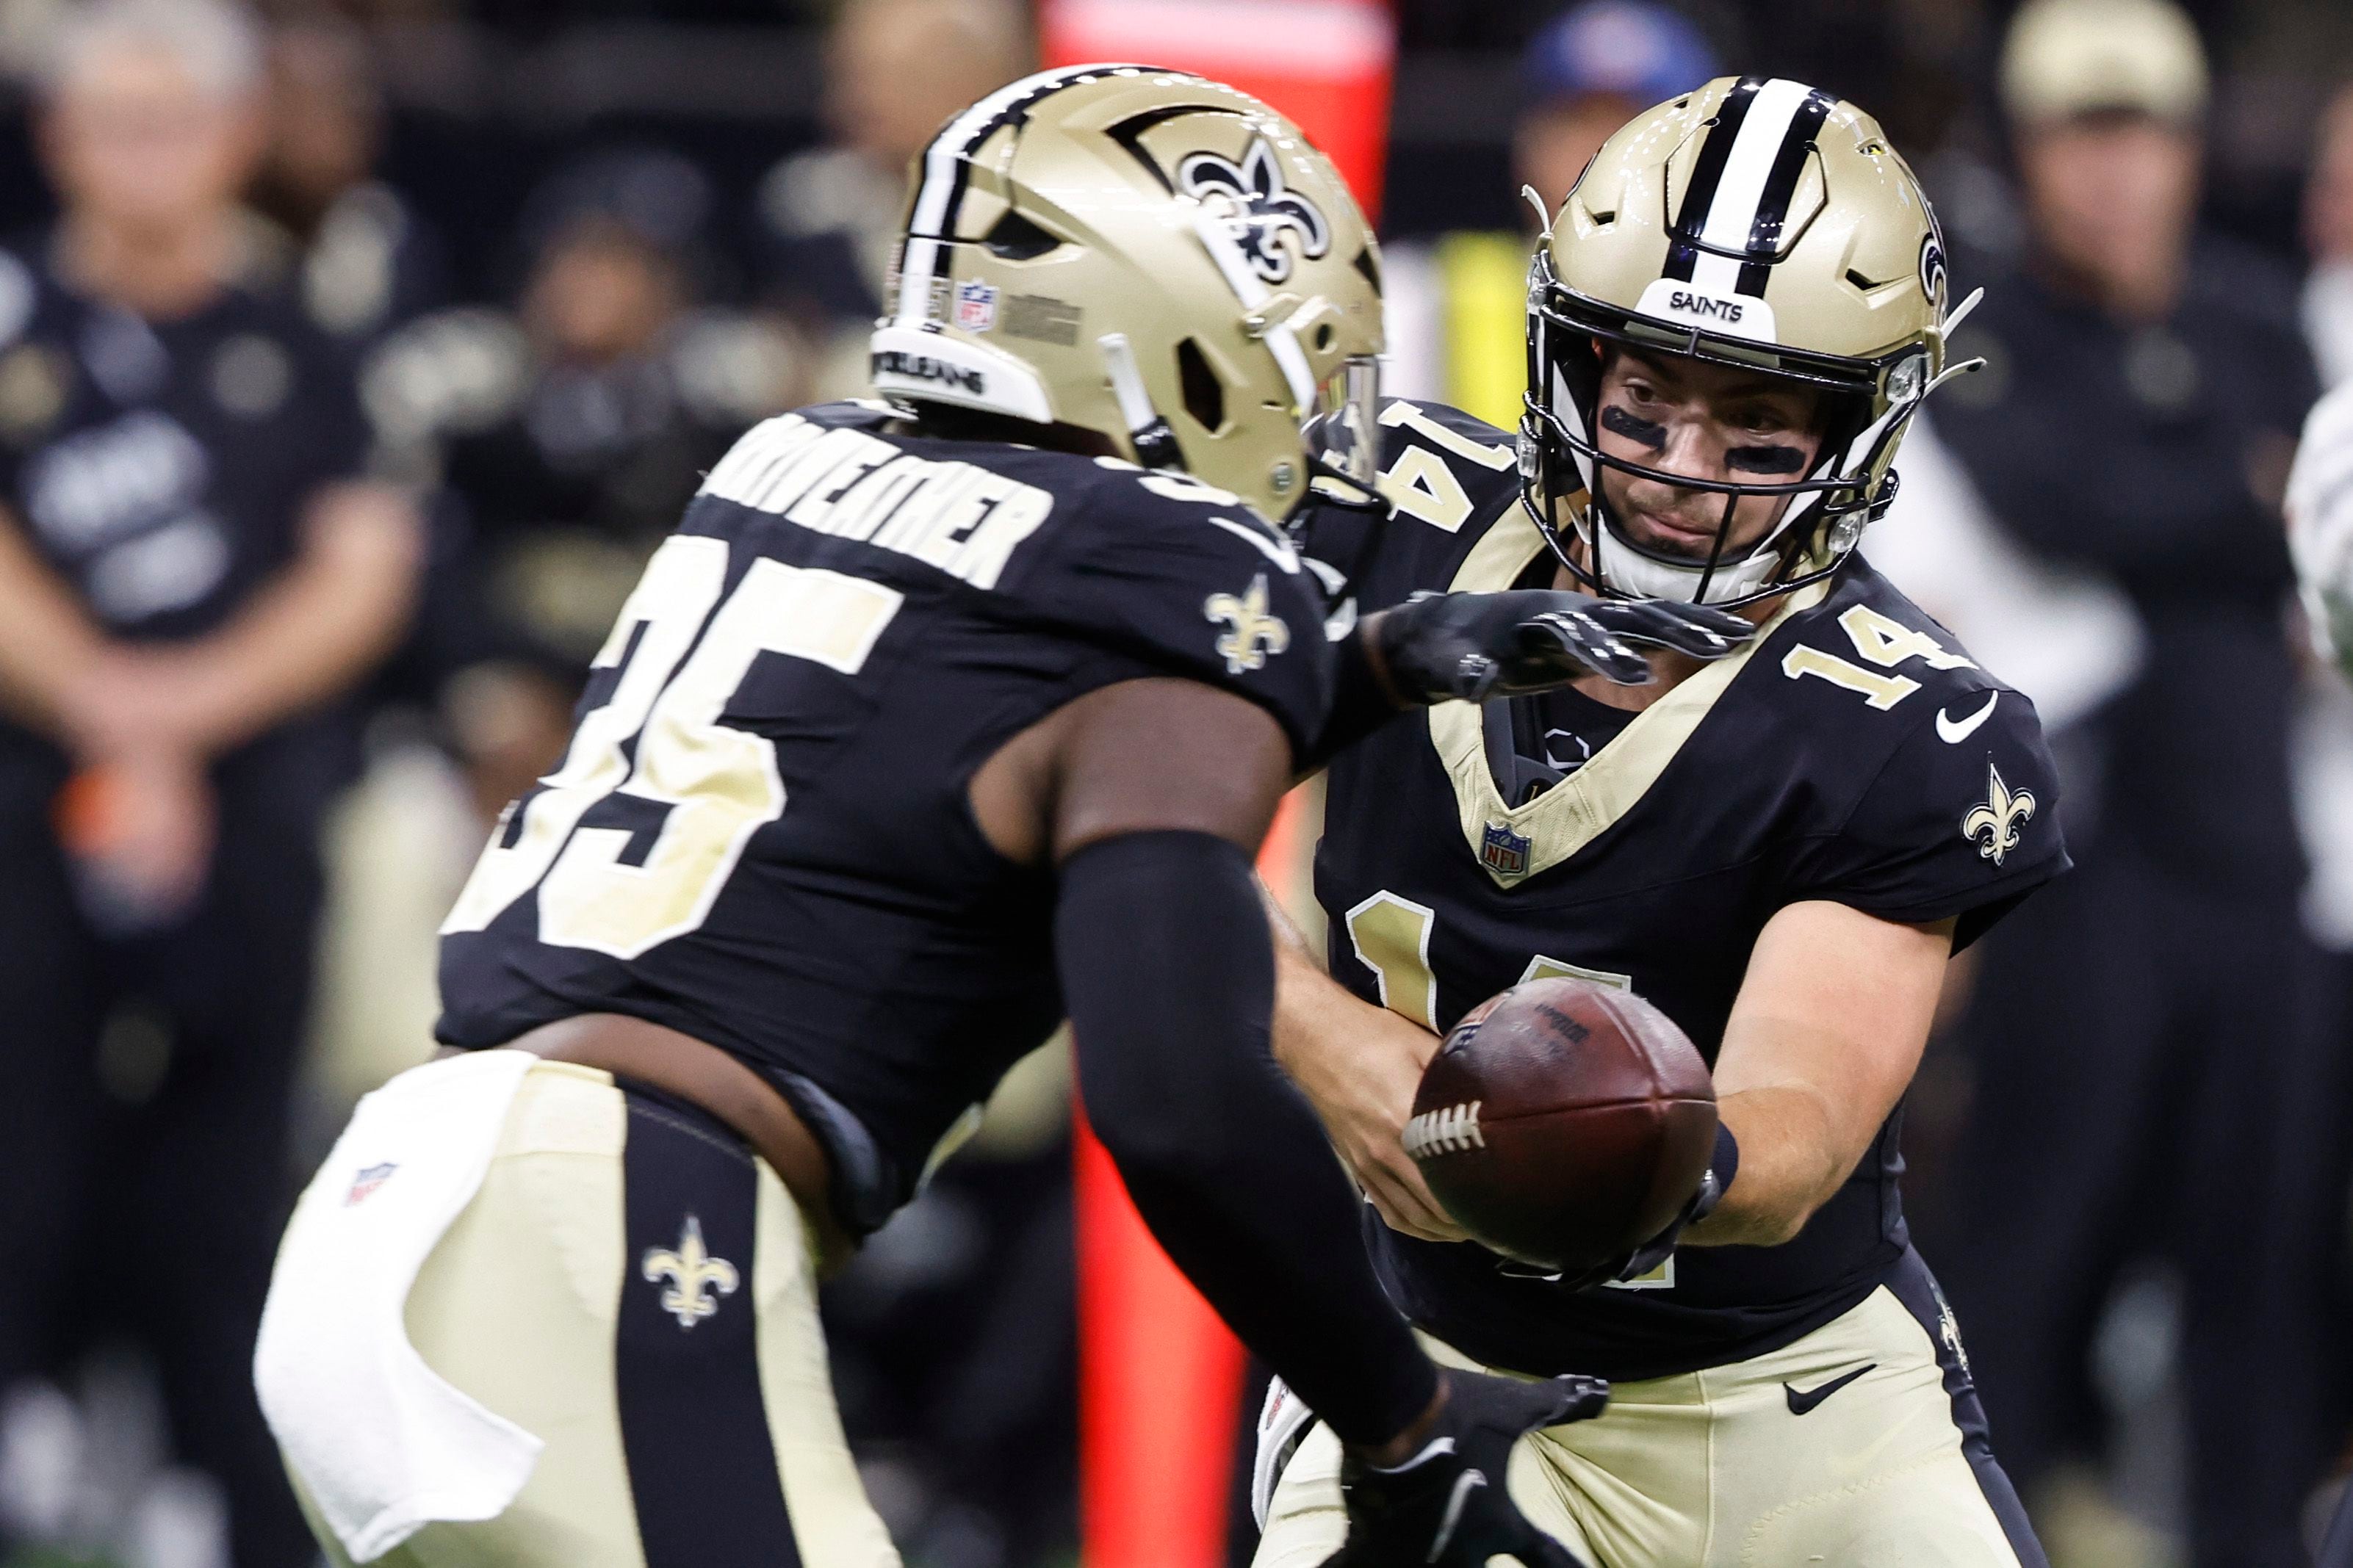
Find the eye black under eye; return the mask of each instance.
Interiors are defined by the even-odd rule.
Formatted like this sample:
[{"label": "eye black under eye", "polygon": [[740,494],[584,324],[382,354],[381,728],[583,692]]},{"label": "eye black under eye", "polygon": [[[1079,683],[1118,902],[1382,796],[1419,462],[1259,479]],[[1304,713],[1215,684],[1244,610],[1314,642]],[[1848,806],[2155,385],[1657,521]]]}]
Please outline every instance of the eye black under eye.
[{"label": "eye black under eye", "polygon": [[1759,445],[1731,448],[1726,455],[1727,466],[1732,468],[1765,474],[1795,474],[1802,472],[1805,460],[1803,452],[1798,447],[1777,445]]},{"label": "eye black under eye", "polygon": [[1663,424],[1641,418],[1615,405],[1608,405],[1601,410],[1600,422],[1606,429],[1653,449],[1662,449],[1665,445],[1667,432]]}]

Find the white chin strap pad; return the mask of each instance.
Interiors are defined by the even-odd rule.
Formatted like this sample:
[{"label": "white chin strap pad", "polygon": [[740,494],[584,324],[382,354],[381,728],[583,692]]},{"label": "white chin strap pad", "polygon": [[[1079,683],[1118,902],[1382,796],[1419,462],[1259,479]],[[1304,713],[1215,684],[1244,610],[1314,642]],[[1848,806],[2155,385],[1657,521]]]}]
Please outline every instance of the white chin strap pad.
[{"label": "white chin strap pad", "polygon": [[[1781,562],[1772,538],[1760,542],[1746,558],[1719,562],[1711,576],[1701,564],[1671,564],[1626,545],[1614,528],[1604,522],[1599,528],[1605,536],[1596,550],[1589,536],[1587,543],[1599,567],[1598,574],[1608,587],[1640,597],[1714,604],[1746,595],[1762,588]],[[1708,579],[1704,599],[1699,593],[1703,578]]]}]

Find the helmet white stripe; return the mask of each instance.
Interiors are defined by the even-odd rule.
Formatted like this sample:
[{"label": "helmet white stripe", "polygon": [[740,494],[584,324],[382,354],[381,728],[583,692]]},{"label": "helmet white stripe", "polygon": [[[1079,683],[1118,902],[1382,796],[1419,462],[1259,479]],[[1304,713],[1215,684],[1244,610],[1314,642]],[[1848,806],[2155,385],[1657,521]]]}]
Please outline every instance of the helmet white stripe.
[{"label": "helmet white stripe", "polygon": [[1758,89],[1740,125],[1698,237],[1702,244],[1739,255],[1748,249],[1754,221],[1776,161],[1798,115],[1813,90],[1803,83],[1774,78]]}]

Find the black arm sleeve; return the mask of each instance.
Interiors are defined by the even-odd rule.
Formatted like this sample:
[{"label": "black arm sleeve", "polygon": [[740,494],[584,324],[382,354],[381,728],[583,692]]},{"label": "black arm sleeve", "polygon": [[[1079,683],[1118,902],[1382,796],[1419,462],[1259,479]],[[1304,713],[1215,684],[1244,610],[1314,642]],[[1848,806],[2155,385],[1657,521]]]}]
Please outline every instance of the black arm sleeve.
[{"label": "black arm sleeve", "polygon": [[1271,933],[1247,856],[1230,842],[1202,832],[1158,831],[1118,837],[1083,847],[1061,865],[1056,926],[1057,961],[1077,1045],[1078,1075],[1089,1117],[1156,1239],[1245,1342],[1347,1442],[1378,1443],[1401,1432],[1434,1397],[1437,1375],[1377,1286],[1359,1241],[1355,1201],[1313,1115],[1270,1054],[1274,974]]},{"label": "black arm sleeve", "polygon": [[1300,760],[1300,773],[1312,773],[1328,764],[1332,759],[1404,711],[1393,701],[1374,671],[1366,641],[1367,623],[1358,622],[1333,647],[1335,658],[1335,696],[1324,722],[1307,755]]}]

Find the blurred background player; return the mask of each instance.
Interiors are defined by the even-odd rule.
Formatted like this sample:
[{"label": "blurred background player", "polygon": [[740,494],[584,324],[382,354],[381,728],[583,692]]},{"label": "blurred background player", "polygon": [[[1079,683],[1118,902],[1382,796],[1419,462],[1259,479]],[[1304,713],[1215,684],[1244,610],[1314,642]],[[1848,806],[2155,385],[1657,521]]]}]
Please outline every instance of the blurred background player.
[{"label": "blurred background player", "polygon": [[[1518,110],[1511,136],[1511,176],[1553,211],[1606,138],[1639,111],[1698,86],[1718,74],[1715,52],[1700,28],[1675,9],[1646,0],[1589,0],[1546,21],[1523,48],[1517,69]],[[1397,395],[1445,402],[1501,427],[1516,424],[1525,373],[1520,346],[1526,266],[1541,220],[1528,202],[1515,202],[1520,233],[1462,232],[1393,245],[1388,253],[1391,353],[1388,384]]]},{"label": "blurred background player", "polygon": [[[1989,365],[1938,408],[1936,430],[2001,533],[2034,562],[2093,575],[2129,606],[2114,685],[2056,742],[2070,787],[2066,827],[2080,869],[1986,944],[1959,1038],[1977,1072],[1969,1121],[1955,1171],[1956,1234],[1941,1253],[2006,1457],[2029,1496],[2045,1496],[2065,1458],[2098,1443],[2089,1350],[2102,1309],[2126,1270],[2156,1255],[2179,1271],[2196,1562],[2294,1563],[2299,1503],[2323,1457],[2317,1386],[2286,1369],[2310,1363],[2320,1340],[2328,1218],[2308,1128],[2317,963],[2296,907],[2304,869],[2291,805],[2288,731],[2296,676],[2281,617],[2290,579],[2278,509],[2288,458],[2315,386],[2285,277],[2195,226],[2209,73],[2190,21],[2162,0],[2035,0],[2010,30],[2000,80],[2017,163],[2027,241],[2019,268],[1988,279],[1988,300],[1955,344]],[[2233,1421],[2248,1386],[2275,1387],[2259,1432]]]},{"label": "blurred background player", "polygon": [[865,338],[879,308],[910,163],[951,113],[1029,68],[1032,50],[1024,11],[1014,0],[849,0],[839,8],[828,37],[822,113],[828,142],[779,161],[760,182],[753,207],[756,236],[765,254],[765,298],[810,339],[816,356],[812,396],[858,395],[865,386]]},{"label": "blurred background player", "polygon": [[0,618],[5,931],[0,931],[0,1009],[11,1021],[0,1076],[0,1248],[41,1266],[8,1269],[0,1289],[0,1387],[57,1364],[100,1336],[128,1332],[154,1352],[176,1453],[219,1480],[238,1568],[299,1568],[311,1554],[250,1392],[248,1355],[284,1199],[281,1157],[308,996],[322,812],[354,762],[345,698],[398,637],[412,597],[418,528],[406,500],[364,477],[369,438],[344,362],[299,310],[248,289],[248,233],[234,203],[259,150],[260,41],[239,13],[202,0],[111,0],[76,14],[58,34],[43,86],[42,149],[63,210],[56,226],[0,262]]},{"label": "blurred background player", "polygon": [[703,475],[747,425],[793,401],[802,366],[787,338],[762,318],[712,302],[714,191],[695,164],[675,153],[643,145],[594,150],[553,171],[526,198],[516,222],[522,280],[512,310],[464,307],[427,315],[389,336],[368,362],[364,388],[392,462],[437,484],[462,564],[435,603],[433,660],[448,685],[449,727],[486,814],[522,791],[560,749],[573,703],[614,614]]},{"label": "blurred background player", "polygon": [[2300,299],[2304,323],[2323,384],[2332,387],[2353,376],[2353,85],[2336,93],[2321,118],[2306,199],[2304,235],[2312,266]]},{"label": "blurred background player", "polygon": [[291,283],[305,310],[321,330],[353,350],[363,350],[393,327],[446,300],[451,284],[442,237],[405,195],[377,174],[386,115],[382,89],[365,37],[348,25],[316,17],[284,26],[270,40],[268,60],[266,151],[253,181],[250,200],[256,210],[281,226],[290,246]]}]

